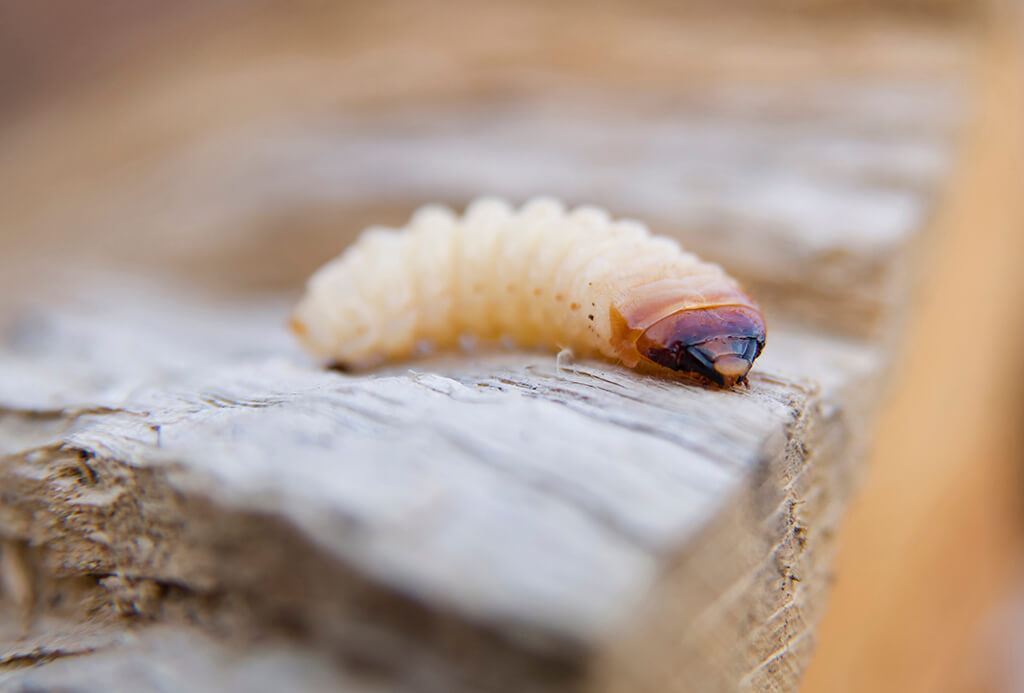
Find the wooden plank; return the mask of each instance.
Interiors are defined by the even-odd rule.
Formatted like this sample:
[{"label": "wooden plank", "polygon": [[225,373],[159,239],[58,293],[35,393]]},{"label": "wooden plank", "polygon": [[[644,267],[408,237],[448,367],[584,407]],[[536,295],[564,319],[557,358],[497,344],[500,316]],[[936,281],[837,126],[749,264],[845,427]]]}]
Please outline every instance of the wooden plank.
[{"label": "wooden plank", "polygon": [[[74,677],[84,690],[105,690],[119,669],[146,680],[171,662],[195,662],[188,686],[239,690],[256,641],[281,653],[282,668],[266,675],[314,691],[322,674],[348,685],[403,690],[786,690],[796,684],[808,657],[828,578],[833,539],[888,360],[893,320],[906,300],[909,254],[950,162],[952,130],[958,118],[957,41],[946,35],[897,34],[857,44],[855,69],[843,70],[826,37],[798,31],[785,49],[715,41],[687,24],[692,46],[648,16],[624,23],[597,11],[592,21],[634,52],[606,73],[564,58],[559,40],[535,39],[520,63],[498,66],[491,76],[509,81],[523,65],[550,67],[536,87],[484,108],[476,70],[431,72],[409,58],[407,36],[380,18],[378,44],[305,42],[302,30],[280,39],[310,57],[298,87],[291,71],[217,45],[177,74],[112,88],[113,96],[10,129],[4,136],[12,166],[0,169],[2,228],[19,230],[5,281],[37,289],[32,297],[8,291],[2,300],[19,307],[0,323],[0,529],[5,580],[0,605],[0,685],[57,686]],[[748,388],[725,392],[635,373],[610,364],[518,351],[446,354],[359,375],[320,371],[298,352],[282,328],[291,294],[279,291],[344,245],[368,215],[396,222],[417,202],[438,197],[458,203],[482,190],[514,197],[545,191],[643,217],[744,277],[769,309],[770,341]],[[497,61],[505,44],[462,32],[446,60]],[[404,65],[407,81],[385,87],[368,83],[362,60]],[[527,7],[498,14],[558,26],[561,15]],[[211,107],[208,95],[236,83],[248,97]],[[97,125],[117,130],[122,149],[97,150]],[[319,662],[308,679],[293,672],[295,647]],[[342,106],[321,89],[329,78],[345,81]],[[198,111],[178,106],[180,85],[190,85]],[[74,654],[88,655],[26,670],[17,667]],[[693,63],[696,45],[714,68],[699,72]],[[468,10],[467,22],[489,26],[494,17]],[[630,94],[629,106],[608,97],[610,86]],[[161,632],[196,632],[167,645]],[[237,39],[259,45],[251,24]],[[239,128],[240,104],[255,125]],[[628,88],[642,67],[644,88]]]},{"label": "wooden plank", "polygon": [[[865,412],[847,409],[847,392],[877,385],[878,353],[862,343],[778,329],[750,388],[729,393],[642,375],[602,363],[582,362],[559,368],[552,356],[517,352],[439,357],[371,375],[352,376],[315,370],[287,347],[269,344],[270,356],[252,352],[250,332],[216,323],[236,312],[258,333],[272,334],[280,312],[207,308],[148,297],[140,304],[159,319],[142,326],[138,306],[122,315],[55,314],[8,333],[0,368],[22,380],[8,379],[6,429],[36,429],[36,445],[6,459],[1,469],[5,535],[48,548],[47,568],[153,581],[185,592],[184,601],[225,593],[245,605],[223,619],[251,617],[272,630],[284,612],[321,646],[346,648],[334,632],[352,619],[370,585],[410,610],[427,608],[454,629],[492,628],[507,640],[486,659],[488,670],[449,673],[479,683],[498,664],[512,682],[524,655],[581,662],[604,653],[615,660],[620,629],[635,629],[647,652],[670,637],[694,638],[694,656],[707,628],[723,639],[750,638],[751,657],[767,656],[793,635],[783,623],[746,633],[731,619],[755,606],[766,614],[802,609],[800,584],[823,580],[813,562],[802,568],[799,526],[830,510],[818,496],[842,467],[841,431]],[[723,556],[719,542],[685,549],[731,498],[738,503],[710,536],[746,545]],[[387,619],[364,626],[412,641],[416,636]],[[638,674],[633,660],[615,663],[605,680]],[[819,450],[832,469],[816,471],[804,448]],[[441,643],[434,657],[456,659]],[[237,339],[225,349],[227,331]]]}]

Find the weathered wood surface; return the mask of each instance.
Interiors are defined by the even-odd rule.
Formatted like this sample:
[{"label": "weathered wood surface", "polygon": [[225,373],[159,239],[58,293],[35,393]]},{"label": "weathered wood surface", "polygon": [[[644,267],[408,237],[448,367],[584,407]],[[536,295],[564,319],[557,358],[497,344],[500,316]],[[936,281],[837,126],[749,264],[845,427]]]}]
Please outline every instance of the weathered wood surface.
[{"label": "weathered wood surface", "polygon": [[[805,589],[822,587],[825,567],[804,558],[804,546],[835,521],[831,497],[845,468],[848,429],[864,430],[851,403],[877,380],[880,355],[865,345],[777,328],[749,389],[722,393],[591,362],[557,365],[553,355],[510,353],[443,356],[365,377],[319,371],[284,343],[278,309],[227,312],[149,299],[130,315],[77,311],[71,316],[38,314],[8,331],[0,366],[6,375],[3,391],[6,458],[2,468],[3,524],[7,537],[47,548],[36,570],[104,575],[97,589],[116,597],[124,582],[152,581],[150,604],[125,608],[161,614],[165,599],[193,608],[209,593],[237,604],[212,611],[208,619],[252,618],[271,631],[284,614],[313,641],[343,651],[379,639],[407,641],[374,655],[389,661],[414,645],[462,667],[443,687],[494,676],[512,686],[518,674],[539,687],[543,679],[517,662],[519,657],[581,657],[621,638],[640,637],[647,657],[670,637],[693,638],[689,625],[707,618],[721,639],[743,641],[753,659],[766,662],[801,631]],[[473,628],[494,629],[506,643],[489,643],[489,656],[458,662],[449,642],[418,643],[405,620],[425,608],[460,649],[474,642]],[[692,541],[733,500],[733,514],[719,530],[732,547],[692,545]],[[614,675],[640,676],[651,667],[646,658],[614,664]],[[745,633],[738,619],[776,614]],[[620,635],[646,609],[635,636]]]},{"label": "weathered wood surface", "polygon": [[[319,690],[327,680],[354,690],[789,690],[806,663],[828,579],[832,542],[888,359],[894,319],[906,301],[908,259],[951,158],[958,88],[948,68],[919,69],[920,54],[957,54],[930,36],[904,71],[823,77],[815,68],[790,79],[791,60],[776,61],[786,81],[689,84],[684,92],[665,91],[680,75],[666,67],[626,110],[565,65],[549,74],[550,86],[491,109],[476,107],[475,79],[411,89],[415,102],[429,87],[458,100],[345,112],[315,85],[338,76],[338,60],[307,64],[305,86],[284,88],[290,71],[257,64],[248,108],[267,117],[256,127],[218,126],[170,105],[176,83],[156,81],[75,117],[111,125],[125,142],[178,126],[171,150],[147,150],[145,162],[91,179],[98,156],[68,143],[89,128],[50,120],[13,130],[7,151],[25,166],[0,170],[6,225],[21,233],[8,256],[10,276],[40,289],[35,297],[5,294],[10,310],[0,325],[0,686],[71,686],[76,690],[250,690],[255,659],[263,689]],[[461,202],[480,191],[509,195],[547,192],[646,218],[746,278],[769,308],[769,344],[746,389],[725,392],[637,374],[610,364],[513,351],[439,355],[367,374],[323,372],[299,353],[282,328],[291,295],[239,295],[238,287],[289,284],[336,251],[371,213],[394,221],[424,198]],[[201,96],[246,66],[215,61],[191,82]],[[34,177],[48,181],[77,205],[44,205],[27,192]],[[373,60],[402,61],[402,42],[381,40]],[[83,233],[62,246],[72,265],[48,244],[70,225]],[[119,273],[95,270],[97,253],[120,266]],[[266,106],[268,95],[291,93],[293,104]],[[143,284],[125,268],[161,275]],[[493,47],[468,41],[477,60]],[[624,39],[647,46],[644,31]]]}]

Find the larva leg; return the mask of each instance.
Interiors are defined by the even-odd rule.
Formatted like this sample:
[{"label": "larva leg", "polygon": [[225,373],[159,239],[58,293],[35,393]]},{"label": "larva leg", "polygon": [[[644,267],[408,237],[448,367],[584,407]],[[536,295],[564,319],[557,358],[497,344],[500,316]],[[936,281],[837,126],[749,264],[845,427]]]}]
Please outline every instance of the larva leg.
[{"label": "larva leg", "polygon": [[571,349],[563,347],[558,353],[556,357],[556,369],[560,371],[566,371],[575,370],[570,367],[574,360],[574,354]]}]

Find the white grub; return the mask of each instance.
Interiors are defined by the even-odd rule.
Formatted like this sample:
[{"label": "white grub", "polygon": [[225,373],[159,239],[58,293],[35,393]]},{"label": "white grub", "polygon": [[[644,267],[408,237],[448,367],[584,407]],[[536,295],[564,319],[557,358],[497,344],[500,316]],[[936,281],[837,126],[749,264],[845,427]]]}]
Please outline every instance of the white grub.
[{"label": "white grub", "polygon": [[551,349],[568,348],[577,356],[601,355],[633,367],[645,357],[635,348],[639,335],[656,322],[680,312],[727,306],[758,312],[757,307],[719,266],[701,261],[668,238],[654,236],[637,220],[614,220],[605,210],[587,205],[568,211],[561,202],[548,198],[533,199],[517,210],[498,198],[481,198],[470,204],[462,217],[434,204],[418,210],[404,229],[371,227],[350,248],[316,272],[308,282],[307,291],[291,317],[291,326],[307,350],[323,360],[358,368],[422,353],[425,342],[437,350],[490,342]]}]

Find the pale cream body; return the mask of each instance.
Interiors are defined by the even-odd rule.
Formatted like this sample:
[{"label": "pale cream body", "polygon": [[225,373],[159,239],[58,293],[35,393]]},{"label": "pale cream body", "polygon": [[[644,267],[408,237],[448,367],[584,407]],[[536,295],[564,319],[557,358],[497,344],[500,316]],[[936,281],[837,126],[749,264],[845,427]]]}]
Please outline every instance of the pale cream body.
[{"label": "pale cream body", "polygon": [[703,262],[670,239],[651,235],[644,225],[630,220],[611,220],[605,211],[591,206],[568,211],[557,201],[544,198],[531,201],[516,211],[500,200],[484,198],[472,203],[461,218],[445,208],[431,205],[418,210],[404,230],[370,228],[340,256],[325,265],[309,279],[307,291],[292,315],[291,325],[307,349],[319,358],[355,367],[412,355],[423,342],[441,348],[454,346],[463,334],[485,339],[508,337],[523,345],[568,348],[581,355],[598,353],[634,367],[641,358],[634,346],[638,334],[658,320],[679,311],[725,305],[754,306],[718,265]]}]

